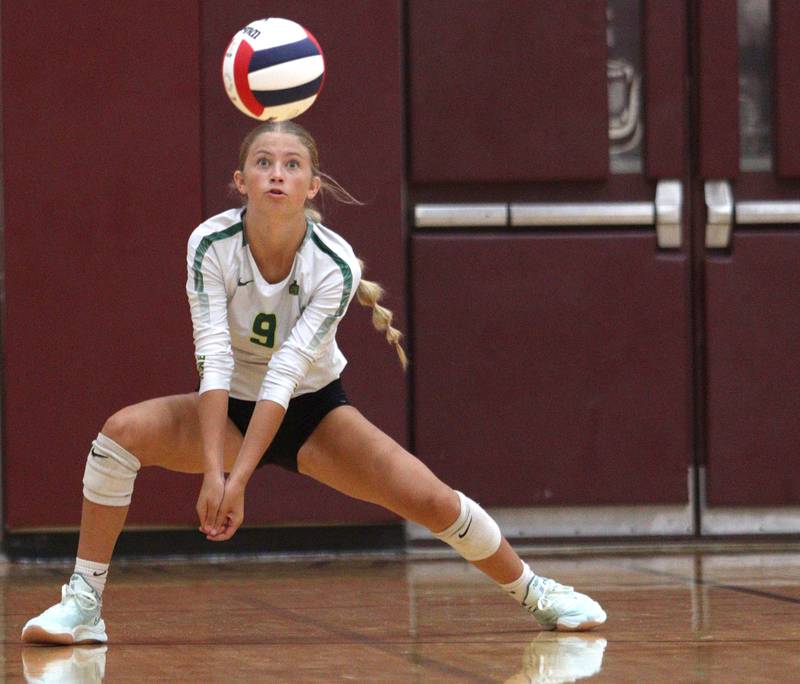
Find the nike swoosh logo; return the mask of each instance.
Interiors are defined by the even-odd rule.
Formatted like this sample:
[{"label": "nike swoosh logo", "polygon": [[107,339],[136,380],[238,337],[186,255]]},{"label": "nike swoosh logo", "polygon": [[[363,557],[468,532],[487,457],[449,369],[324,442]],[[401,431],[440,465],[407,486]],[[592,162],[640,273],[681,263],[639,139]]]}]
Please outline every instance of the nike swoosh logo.
[{"label": "nike swoosh logo", "polygon": [[106,571],[96,572],[98,571],[93,571],[93,576],[96,577],[101,576],[107,573],[107,569]]},{"label": "nike swoosh logo", "polygon": [[237,286],[238,287],[244,286],[253,282],[254,282],[254,279],[249,280],[244,282],[238,279]]},{"label": "nike swoosh logo", "polygon": [[109,456],[96,452],[92,447],[91,452],[92,456],[99,458],[109,458]]},{"label": "nike swoosh logo", "polygon": [[465,536],[468,532],[471,525],[472,520],[472,516],[470,516],[467,526],[464,532],[458,535],[459,538],[464,538]]}]

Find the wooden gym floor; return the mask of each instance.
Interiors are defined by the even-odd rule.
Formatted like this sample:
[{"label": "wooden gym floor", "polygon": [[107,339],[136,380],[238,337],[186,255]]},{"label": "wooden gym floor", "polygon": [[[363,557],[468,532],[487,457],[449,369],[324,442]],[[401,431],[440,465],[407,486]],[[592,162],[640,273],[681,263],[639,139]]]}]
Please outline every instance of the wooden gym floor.
[{"label": "wooden gym floor", "polygon": [[104,609],[110,640],[108,647],[25,647],[17,641],[24,621],[56,601],[70,566],[0,563],[4,628],[3,670],[6,682],[286,682],[487,683],[526,684],[583,681],[645,684],[800,682],[800,553],[777,553],[689,553],[666,555],[545,556],[524,554],[538,573],[572,584],[600,601],[610,616],[605,626],[589,634],[575,635],[539,631],[530,617],[468,564],[455,560],[418,560],[392,556],[175,562],[117,563],[112,566]]}]

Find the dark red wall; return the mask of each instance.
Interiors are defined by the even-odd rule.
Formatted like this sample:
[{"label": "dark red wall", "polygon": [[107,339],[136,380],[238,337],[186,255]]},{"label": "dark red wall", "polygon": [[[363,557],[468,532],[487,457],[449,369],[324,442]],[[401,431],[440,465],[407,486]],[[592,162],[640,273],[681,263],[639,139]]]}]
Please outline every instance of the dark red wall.
[{"label": "dark red wall", "polygon": [[[123,405],[152,396],[193,388],[191,332],[183,288],[186,231],[201,218],[198,8],[196,2],[95,3],[74,1],[44,4],[12,3],[3,4],[3,65],[6,275],[4,445],[6,523],[9,528],[77,523],[79,513],[81,477],[90,442],[110,413]],[[157,493],[167,501],[172,491],[170,481]]]},{"label": "dark red wall", "polygon": [[[235,203],[227,189],[242,136],[255,124],[227,102],[220,81],[221,56],[231,36],[247,22],[274,12],[304,23],[322,43],[329,69],[320,101],[298,119],[318,138],[323,168],[365,202],[363,207],[326,206],[326,223],[346,237],[368,264],[368,275],[384,283],[401,329],[405,327],[406,291],[412,304],[414,405],[394,354],[356,303],[340,329],[339,342],[351,362],[343,377],[352,401],[380,427],[404,443],[408,419],[419,454],[448,482],[493,506],[686,503],[686,467],[707,465],[709,503],[721,505],[783,504],[795,500],[798,481],[791,457],[799,432],[773,428],[797,414],[794,387],[785,365],[794,338],[795,280],[795,228],[737,230],[730,253],[704,252],[703,179],[731,178],[737,199],[796,198],[795,68],[790,47],[798,13],[788,1],[776,0],[774,50],[776,181],[770,174],[739,173],[736,14],[733,0],[666,3],[648,0],[642,4],[645,128],[642,173],[608,174],[605,1],[552,2],[475,0],[288,0],[279,6],[252,0],[200,0],[31,3],[6,0],[2,6],[5,206],[4,413],[5,523],[11,530],[77,525],[82,474],[89,443],[109,414],[130,402],[195,388],[191,328],[184,295],[186,238],[198,221]],[[659,250],[652,228],[590,226],[568,229],[420,229],[409,243],[405,230],[411,204],[430,202],[652,202],[657,178],[683,180],[685,238],[679,250]],[[276,469],[263,469],[248,490],[247,524],[387,521],[393,516]],[[198,479],[150,469],[139,476],[130,521],[135,524],[193,525]],[[753,486],[752,468],[783,477],[783,487]],[[512,483],[498,477],[499,466],[522,475]],[[740,358],[756,359],[742,373]]]},{"label": "dark red wall", "polygon": [[[242,135],[254,124],[225,100],[219,73],[222,53],[233,32],[269,11],[261,2],[229,4],[188,0],[95,3],[66,0],[56,3],[3,2],[3,67],[6,279],[4,405],[5,523],[11,529],[76,525],[79,520],[82,474],[89,445],[107,416],[120,407],[153,396],[189,391],[195,387],[190,321],[185,296],[185,241],[203,217],[232,204],[225,194]],[[347,237],[370,266],[369,275],[387,285],[390,304],[403,324],[404,263],[400,205],[402,171],[399,36],[399,8],[392,3],[364,2],[282,3],[279,13],[305,23],[319,38],[331,66],[319,104],[299,120],[317,134],[324,167],[367,204],[362,208],[330,208],[330,225]],[[371,329],[367,313],[355,305],[339,336],[350,366],[344,378],[352,399],[370,418],[402,442],[405,438],[405,383],[391,348]],[[257,476],[248,498],[248,522],[388,519],[387,512],[351,501],[271,468]],[[129,521],[135,524],[193,524],[198,479],[154,469],[140,474]],[[348,41],[357,26],[380,21],[384,28]]]}]

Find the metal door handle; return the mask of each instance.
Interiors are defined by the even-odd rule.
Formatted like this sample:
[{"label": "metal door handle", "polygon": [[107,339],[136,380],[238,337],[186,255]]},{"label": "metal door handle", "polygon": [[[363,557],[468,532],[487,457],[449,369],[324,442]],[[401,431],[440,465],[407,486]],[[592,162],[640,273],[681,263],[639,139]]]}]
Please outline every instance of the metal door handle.
[{"label": "metal door handle", "polygon": [[744,201],[735,203],[735,215],[737,224],[773,224],[800,223],[800,201],[768,201]]},{"label": "metal door handle", "polygon": [[415,227],[467,227],[506,226],[508,222],[508,204],[489,204],[419,204],[415,206]]},{"label": "metal door handle", "polygon": [[579,226],[612,225],[648,226],[654,224],[654,204],[649,202],[610,202],[608,203],[511,203],[510,208],[510,220],[512,226]]},{"label": "metal door handle", "polygon": [[704,189],[707,215],[705,243],[707,248],[722,249],[729,247],[734,221],[738,225],[778,224],[793,224],[800,223],[800,201],[789,200],[734,201],[730,183],[726,180],[706,181]]},{"label": "metal door handle", "polygon": [[672,249],[681,247],[682,185],[679,180],[662,180],[657,183],[655,202],[560,203],[533,203],[441,204],[417,204],[414,210],[415,227],[431,228],[512,226],[517,227],[559,227],[615,225],[638,226],[655,226],[659,248]]},{"label": "metal door handle", "polygon": [[729,183],[725,181],[706,181],[704,185],[704,193],[707,212],[705,243],[707,248],[724,248],[729,245],[733,218],[733,199]]}]

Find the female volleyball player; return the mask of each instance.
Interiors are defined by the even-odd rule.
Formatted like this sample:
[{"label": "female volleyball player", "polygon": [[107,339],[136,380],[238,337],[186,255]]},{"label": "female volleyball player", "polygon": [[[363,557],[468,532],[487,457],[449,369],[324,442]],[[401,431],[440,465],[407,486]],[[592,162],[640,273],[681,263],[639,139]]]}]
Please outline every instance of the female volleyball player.
[{"label": "female volleyball player", "polygon": [[23,626],[22,641],[53,643],[106,642],[107,636],[101,614],[102,596],[112,553],[127,514],[138,468],[156,465],[176,471],[205,474],[196,505],[201,531],[212,541],[229,540],[243,522],[245,487],[256,467],[271,462],[311,477],[353,497],[376,503],[411,521],[424,525],[507,591],[547,629],[584,630],[603,624],[607,615],[594,600],[552,580],[535,575],[503,537],[496,523],[478,504],[440,481],[425,465],[374,426],[349,404],[339,379],[346,362],[335,341],[336,328],[354,295],[373,310],[373,321],[406,362],[390,312],[379,305],[380,287],[361,278],[361,264],[348,243],[322,224],[311,202],[321,190],[346,201],[351,198],[337,183],[320,171],[316,144],[307,131],[293,122],[262,124],[245,137],[233,181],[245,204],[201,223],[189,238],[187,289],[193,323],[197,365],[201,380],[198,392],[154,399],[122,409],[107,420],[87,455],[80,536],[74,573],[62,590],[62,600]]}]

